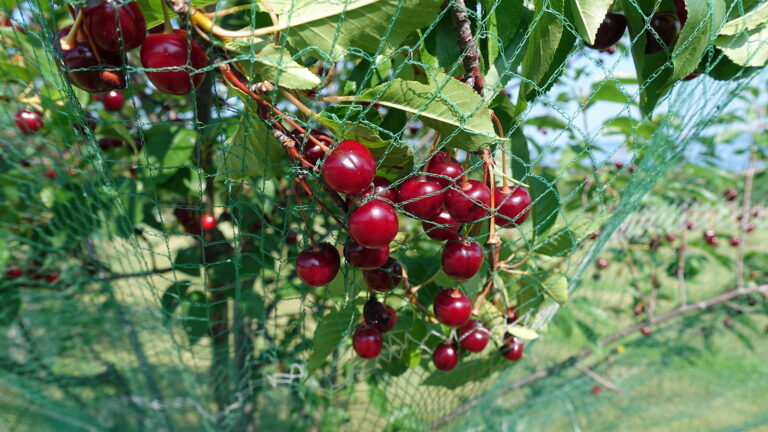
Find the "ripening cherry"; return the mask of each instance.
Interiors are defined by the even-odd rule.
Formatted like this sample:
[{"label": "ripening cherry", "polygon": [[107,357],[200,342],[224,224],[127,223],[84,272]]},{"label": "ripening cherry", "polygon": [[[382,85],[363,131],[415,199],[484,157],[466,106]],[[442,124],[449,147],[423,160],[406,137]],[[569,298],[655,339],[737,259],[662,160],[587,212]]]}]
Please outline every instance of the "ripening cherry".
[{"label": "ripening cherry", "polygon": [[442,188],[445,188],[451,184],[463,174],[464,170],[460,163],[446,152],[440,151],[435,154],[429,161],[428,166],[427,173],[431,174],[430,179],[440,184]]},{"label": "ripening cherry", "polygon": [[105,52],[120,54],[121,50],[127,52],[141,45],[146,36],[146,25],[143,13],[136,2],[125,3],[117,7],[117,3],[110,1],[92,2],[84,9],[85,17],[83,24],[86,30],[90,34],[100,53]]},{"label": "ripening cherry", "polygon": [[439,212],[443,205],[444,195],[441,191],[442,187],[435,181],[430,180],[423,176],[418,176],[407,180],[400,185],[398,189],[398,197],[404,211],[416,218],[423,219],[430,219]]},{"label": "ripening cherry", "polygon": [[376,174],[376,162],[369,149],[359,142],[351,140],[344,140],[331,150],[324,162],[321,171],[325,182],[335,191],[346,194],[358,194],[368,190]]},{"label": "ripening cherry", "polygon": [[49,274],[45,277],[46,281],[47,282],[52,284],[57,282],[59,279],[59,275],[55,273],[51,273],[53,274]]},{"label": "ripening cherry", "polygon": [[310,163],[314,165],[317,161],[321,159],[325,154],[324,150],[318,144],[311,140],[308,140],[304,145],[302,152],[302,156]]},{"label": "ripening cherry", "polygon": [[677,15],[681,24],[681,26],[685,24],[687,20],[688,14],[687,8],[684,0],[673,0],[676,8]]},{"label": "ripening cherry", "polygon": [[708,245],[715,247],[719,245],[719,238],[717,237],[709,237],[705,239]]},{"label": "ripening cherry", "polygon": [[459,327],[466,323],[471,314],[471,304],[468,298],[457,289],[452,289],[448,288],[439,292],[435,298],[433,304],[433,310],[438,321],[447,326],[452,327]]},{"label": "ripening cherry", "polygon": [[475,180],[469,180],[462,184],[456,184],[446,191],[444,199],[445,207],[451,215],[460,222],[473,222],[481,219],[485,217],[489,214],[491,193],[487,186],[482,182]]},{"label": "ripening cherry", "polygon": [[510,306],[507,308],[506,319],[506,323],[509,324],[515,323],[519,318],[517,311],[515,306]]},{"label": "ripening cherry", "polygon": [[16,112],[15,117],[15,123],[19,130],[24,133],[31,133],[40,130],[44,125],[42,114],[38,111],[23,109]]},{"label": "ripening cherry", "polygon": [[113,90],[103,94],[100,98],[106,110],[113,112],[120,111],[124,104],[125,98],[122,92],[118,90]]},{"label": "ripening cherry", "polygon": [[[157,89],[163,92],[175,95],[186,95],[201,85],[205,77],[205,72],[199,71],[207,66],[208,58],[200,46],[188,36],[185,30],[174,30],[173,33],[158,33],[148,35],[142,44],[140,54],[142,66],[147,69],[165,69],[163,70],[149,70],[145,71],[148,78]],[[189,69],[197,73],[192,74]]]},{"label": "ripening cherry", "polygon": [[670,243],[673,243],[676,239],[676,235],[673,233],[667,233],[665,236],[666,241]]},{"label": "ripening cherry", "polygon": [[606,50],[618,43],[626,30],[627,26],[627,22],[626,18],[623,14],[612,12],[607,13],[599,27],[595,36],[595,42],[591,45],[587,44],[588,47],[599,50]]},{"label": "ripening cherry", "polygon": [[522,224],[528,218],[532,201],[529,192],[524,187],[517,187],[513,189],[499,187],[493,190],[495,195],[494,199],[497,209],[494,218],[496,225],[502,228],[514,227]]},{"label": "ripening cherry", "polygon": [[106,52],[100,53],[99,60],[91,47],[82,31],[78,31],[74,35],[70,35],[71,25],[62,29],[55,41],[55,48],[60,54],[63,66],[63,70],[72,84],[90,93],[99,93],[126,87],[125,74],[121,57],[117,54]]},{"label": "ripening cherry", "polygon": [[57,173],[55,170],[51,169],[50,169],[46,171],[45,176],[47,178],[51,180],[55,180],[57,177]]},{"label": "ripening cherry", "polygon": [[403,273],[401,264],[396,260],[392,258],[388,258],[387,262],[382,266],[376,269],[363,271],[364,278],[369,289],[376,291],[385,292],[391,291],[401,283]]},{"label": "ripening cherry", "polygon": [[459,352],[456,346],[451,343],[444,343],[437,346],[433,353],[432,358],[433,362],[438,370],[445,371],[449,371],[455,368],[459,360]]},{"label": "ripening cherry", "polygon": [[456,280],[465,280],[470,278],[476,274],[482,265],[483,259],[483,253],[481,245],[479,243],[467,240],[452,240],[447,243],[443,249],[441,259],[442,267],[446,274]]},{"label": "ripening cherry", "polygon": [[680,20],[676,14],[671,12],[656,12],[652,17],[649,24],[651,29],[646,30],[646,41],[645,54],[652,54],[662,51],[665,47],[671,51],[678,39],[681,28],[681,24]]},{"label": "ripening cherry", "polygon": [[201,217],[201,225],[204,230],[208,231],[212,230],[217,227],[217,222],[216,218],[212,215],[208,214],[206,214]]},{"label": "ripening cherry", "polygon": [[373,186],[363,193],[360,197],[362,199],[373,196],[375,196],[392,203],[398,203],[397,189],[391,187],[392,183],[388,180],[382,177],[376,176],[373,180]]},{"label": "ripening cherry", "polygon": [[327,243],[322,243],[304,250],[297,255],[296,262],[296,267],[297,273],[301,280],[308,285],[317,287],[325,285],[332,281],[338,272],[340,265],[340,257],[336,248]]},{"label": "ripening cherry", "polygon": [[348,221],[349,229],[349,233],[356,242],[368,248],[377,249],[387,247],[397,235],[399,225],[397,215],[392,205],[379,199],[372,199],[355,210],[351,214]]},{"label": "ripening cherry", "polygon": [[434,240],[441,241],[454,240],[459,238],[458,233],[462,225],[454,218],[450,214],[444,207],[434,216],[428,220],[422,221],[422,226],[428,237]]},{"label": "ripening cherry", "polygon": [[731,246],[736,247],[740,245],[741,244],[741,240],[740,237],[736,236],[732,236],[731,238],[730,236],[729,242]]},{"label": "ripening cherry", "polygon": [[519,339],[509,334],[504,335],[504,340],[500,349],[501,354],[506,358],[511,361],[519,361],[523,357],[524,353],[524,343]]},{"label": "ripening cherry", "polygon": [[353,347],[358,356],[365,359],[372,359],[376,357],[381,353],[383,345],[383,341],[381,333],[378,329],[370,327],[365,327],[361,326],[353,333]]},{"label": "ripening cherry", "polygon": [[651,327],[647,326],[643,326],[640,331],[642,335],[646,336],[650,336],[652,334],[652,330]]},{"label": "ripening cherry", "polygon": [[479,321],[475,320],[468,320],[462,327],[459,333],[459,340],[461,347],[467,351],[475,353],[481,352],[486,346],[488,344],[490,331]]},{"label": "ripening cherry", "polygon": [[733,187],[731,186],[726,189],[724,193],[725,198],[729,201],[734,201],[738,198],[739,194],[737,190]]},{"label": "ripening cherry", "polygon": [[590,390],[592,394],[597,395],[601,393],[602,389],[602,387],[598,385],[594,385]]},{"label": "ripening cherry", "polygon": [[345,244],[344,255],[347,262],[354,267],[364,270],[371,270],[376,269],[384,265],[389,260],[389,246],[385,246],[384,248],[374,249],[367,248],[361,245],[352,239]]},{"label": "ripening cherry", "polygon": [[23,275],[23,270],[17,267],[13,267],[15,268],[8,269],[5,273],[5,279],[8,280],[12,280],[21,278]]}]

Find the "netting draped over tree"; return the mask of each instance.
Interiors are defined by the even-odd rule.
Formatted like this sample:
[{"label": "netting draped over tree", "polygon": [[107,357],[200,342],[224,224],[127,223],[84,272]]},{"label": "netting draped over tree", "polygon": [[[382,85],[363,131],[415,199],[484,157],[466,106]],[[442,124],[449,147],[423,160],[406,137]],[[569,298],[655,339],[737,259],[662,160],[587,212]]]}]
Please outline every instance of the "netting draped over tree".
[{"label": "netting draped over tree", "polygon": [[[629,401],[652,399],[649,388],[668,379],[670,363],[695,381],[697,370],[687,362],[709,348],[736,340],[759,352],[751,337],[765,324],[768,263],[764,257],[767,147],[764,139],[768,4],[754,0],[436,0],[78,1],[1,0],[0,98],[6,126],[0,133],[0,268],[0,428],[12,430],[409,430],[450,429],[616,430]],[[747,405],[716,427],[763,427],[768,419]],[[681,414],[651,411],[648,421],[637,419],[626,430],[648,430]],[[740,378],[753,401],[768,393],[764,382]],[[584,387],[612,392],[613,399],[583,399]],[[703,396],[682,385],[669,393],[696,402]],[[729,367],[760,373],[758,365],[721,358]],[[739,377],[711,375],[711,388]],[[700,424],[680,422],[681,429],[700,430]],[[746,400],[728,393],[722,404]]]}]

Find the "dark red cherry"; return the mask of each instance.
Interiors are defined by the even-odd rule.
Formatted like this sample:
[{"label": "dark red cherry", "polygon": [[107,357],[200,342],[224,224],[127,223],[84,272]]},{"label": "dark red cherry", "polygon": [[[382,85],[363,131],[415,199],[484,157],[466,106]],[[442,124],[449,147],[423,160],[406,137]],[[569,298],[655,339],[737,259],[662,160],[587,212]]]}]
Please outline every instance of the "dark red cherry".
[{"label": "dark red cherry", "polygon": [[378,328],[386,328],[388,325],[389,315],[386,306],[379,302],[376,297],[372,295],[366,302],[363,309],[363,318],[366,326]]},{"label": "dark red cherry", "polygon": [[46,282],[51,283],[55,283],[59,280],[60,276],[58,274],[54,273],[50,274],[48,274],[45,278]]},{"label": "dark red cherry", "polygon": [[372,359],[378,356],[381,352],[383,345],[383,341],[381,333],[378,329],[370,327],[359,327],[353,335],[353,347],[358,356],[367,359]]},{"label": "dark red cherry", "polygon": [[487,186],[482,182],[475,180],[470,180],[462,184],[455,184],[445,192],[445,206],[448,211],[454,218],[460,222],[473,222],[481,219],[485,217],[489,214],[491,193]]},{"label": "dark red cherry", "polygon": [[614,164],[617,170],[621,170],[624,166],[624,162],[622,161],[616,161]]},{"label": "dark red cherry", "polygon": [[519,318],[519,316],[516,310],[515,306],[511,306],[507,308],[507,312],[506,323],[509,324],[515,323]]},{"label": "dark red cherry", "polygon": [[454,218],[450,214],[444,207],[434,216],[428,220],[422,221],[422,226],[427,235],[432,239],[439,241],[444,241],[458,239],[457,233],[461,227],[460,223]]},{"label": "dark red cherry", "polygon": [[324,180],[335,191],[346,194],[357,194],[366,191],[370,186],[375,176],[376,170],[376,162],[369,149],[359,142],[351,140],[343,140],[329,154],[325,160],[321,169]]},{"label": "dark red cherry", "polygon": [[382,266],[388,261],[389,255],[389,246],[377,249],[366,248],[355,241],[351,239],[346,243],[344,250],[344,256],[347,262],[354,267],[364,270],[371,270],[376,269]]},{"label": "dark red cherry", "polygon": [[737,199],[739,195],[738,191],[733,187],[729,187],[725,190],[724,195],[728,201],[733,201]]},{"label": "dark red cherry", "polygon": [[[141,62],[143,67],[149,69],[172,69],[163,71],[145,71],[148,78],[161,92],[177,95],[185,95],[200,86],[206,73],[198,71],[208,65],[208,59],[205,53],[195,41],[190,39],[185,30],[175,30],[172,34],[159,33],[149,35],[143,42],[140,53]],[[191,75],[190,68],[197,73]]]},{"label": "dark red cherry", "polygon": [[706,240],[706,241],[709,245],[714,247],[719,245],[719,238],[717,237],[708,237]]},{"label": "dark red cherry", "polygon": [[440,151],[435,154],[430,160],[428,164],[427,173],[431,174],[430,179],[439,183],[444,189],[461,176],[464,171],[460,163],[446,152]]},{"label": "dark red cherry", "polygon": [[101,95],[100,99],[106,110],[114,112],[116,111],[120,111],[124,104],[125,98],[122,92],[118,90],[113,90]]},{"label": "dark red cherry", "polygon": [[591,45],[587,44],[588,47],[599,50],[606,50],[618,43],[626,30],[627,26],[627,21],[625,16],[619,13],[609,12],[604,18],[600,26],[597,31],[594,44]]},{"label": "dark red cherry", "polygon": [[397,190],[391,186],[392,183],[385,178],[376,176],[373,181],[373,186],[361,195],[361,198],[365,198],[373,196],[376,196],[392,203],[397,203],[398,201]]},{"label": "dark red cherry", "polygon": [[51,169],[50,169],[46,171],[45,176],[48,178],[52,180],[55,180],[57,177],[57,173],[55,170]]},{"label": "dark red cherry", "polygon": [[84,24],[85,28],[90,34],[100,53],[105,52],[120,54],[121,49],[127,52],[141,45],[146,36],[146,25],[143,13],[136,2],[125,3],[116,7],[117,3],[110,1],[103,1],[96,3],[92,2],[84,9],[85,15]]},{"label": "dark red cherry", "polygon": [[740,245],[741,243],[741,239],[737,236],[732,236],[731,238],[730,236],[729,242],[731,246],[736,247]]},{"label": "dark red cherry", "polygon": [[676,235],[673,233],[667,233],[665,237],[667,241],[667,242],[672,243],[676,240]]},{"label": "dark red cherry", "polygon": [[436,215],[439,211],[443,204],[443,195],[440,184],[435,181],[430,180],[423,176],[418,176],[407,180],[400,185],[398,189],[398,197],[404,211],[415,218],[424,219],[428,219]]},{"label": "dark red cherry", "polygon": [[305,143],[302,152],[303,157],[309,162],[314,165],[317,161],[321,159],[325,154],[324,150],[317,144],[310,140]]},{"label": "dark red cherry", "polygon": [[447,243],[443,249],[441,259],[442,267],[446,274],[456,280],[465,280],[470,278],[476,274],[482,265],[483,261],[483,251],[481,245],[476,242],[465,240],[454,240]]},{"label": "dark red cherry", "polygon": [[681,26],[685,24],[687,20],[688,14],[687,8],[685,4],[685,0],[674,0],[674,2],[679,20],[680,20]]},{"label": "dark red cherry", "polygon": [[201,217],[201,225],[203,229],[207,231],[212,230],[217,226],[217,222],[216,218],[212,215],[208,214],[206,214]]},{"label": "dark red cherry", "polygon": [[468,298],[457,289],[449,289],[441,290],[434,299],[433,310],[437,319],[443,324],[450,327],[458,327],[463,325],[470,318],[471,312],[471,304]]},{"label": "dark red cherry", "polygon": [[456,346],[451,343],[444,343],[437,346],[433,353],[432,358],[433,362],[438,370],[445,371],[449,371],[455,368],[459,360],[459,352]]},{"label": "dark red cherry", "polygon": [[689,230],[694,230],[697,225],[695,221],[689,221],[687,222],[686,223],[686,228]]},{"label": "dark red cherry", "polygon": [[522,341],[515,337],[509,334],[505,334],[504,341],[500,349],[501,354],[506,358],[511,361],[516,361],[520,360],[523,356],[524,352],[524,345]]},{"label": "dark red cherry", "polygon": [[526,189],[522,187],[517,187],[513,189],[508,189],[506,194],[503,187],[499,187],[494,190],[495,195],[494,200],[497,208],[494,220],[498,227],[505,228],[521,225],[528,218],[532,201],[530,195]]},{"label": "dark red cherry", "polygon": [[291,245],[297,243],[298,239],[298,233],[295,231],[291,230],[286,233],[285,238],[285,243]]},{"label": "dark red cherry", "polygon": [[371,270],[366,270],[362,272],[367,285],[371,289],[376,291],[385,292],[390,291],[399,285],[402,279],[402,267],[399,262],[394,259],[389,258],[385,264],[379,268]]},{"label": "dark red cherry", "polygon": [[42,114],[38,111],[24,109],[16,112],[15,117],[15,123],[19,130],[24,133],[31,133],[40,130],[44,125]]},{"label": "dark red cherry", "polygon": [[382,332],[386,332],[393,329],[395,327],[397,318],[397,314],[395,310],[395,309],[390,306],[386,305],[386,310],[389,317],[389,318],[387,322],[387,326],[383,329],[381,329]]},{"label": "dark red cherry", "polygon": [[[646,30],[646,37],[647,41],[645,51],[646,54],[652,54],[662,51],[665,47],[671,51],[678,39],[681,28],[681,23],[677,15],[672,12],[656,12],[652,17],[650,21],[650,29]],[[660,37],[661,43],[656,39]]]},{"label": "dark red cherry", "polygon": [[130,145],[125,141],[118,138],[109,137],[99,138],[98,143],[99,147],[103,150],[106,151],[110,150],[114,148],[118,148]]},{"label": "dark red cherry", "polygon": [[474,320],[470,320],[465,324],[463,325],[459,333],[459,340],[461,347],[467,351],[475,353],[480,352],[485,348],[489,340],[489,331],[480,321]]},{"label": "dark red cherry", "polygon": [[15,267],[17,268],[12,268],[6,271],[5,274],[5,279],[10,280],[18,279],[22,277],[23,273],[22,269]]},{"label": "dark red cherry", "polygon": [[82,32],[78,33],[71,46],[67,45],[66,37],[69,33],[71,27],[65,27],[60,31],[59,36],[55,41],[55,48],[60,54],[63,66],[63,70],[73,85],[92,93],[100,93],[116,89],[124,88],[126,84],[122,60],[119,55],[106,52],[100,54],[102,64],[98,61],[85,36]]},{"label": "dark red cherry", "polygon": [[399,225],[397,215],[392,205],[379,199],[374,199],[369,201],[353,211],[350,216],[348,222],[350,235],[355,241],[365,247],[370,248],[377,249],[386,247],[396,237]]},{"label": "dark red cherry", "polygon": [[643,326],[640,331],[642,335],[646,336],[650,336],[652,334],[652,330],[651,327],[647,326]]},{"label": "dark red cherry", "polygon": [[340,264],[340,257],[336,248],[327,243],[322,243],[304,250],[297,255],[296,262],[296,267],[297,273],[301,280],[309,285],[318,287],[327,284],[333,280],[338,272]]},{"label": "dark red cherry", "polygon": [[600,270],[606,269],[610,265],[610,261],[604,258],[598,258],[595,262],[595,266]]}]

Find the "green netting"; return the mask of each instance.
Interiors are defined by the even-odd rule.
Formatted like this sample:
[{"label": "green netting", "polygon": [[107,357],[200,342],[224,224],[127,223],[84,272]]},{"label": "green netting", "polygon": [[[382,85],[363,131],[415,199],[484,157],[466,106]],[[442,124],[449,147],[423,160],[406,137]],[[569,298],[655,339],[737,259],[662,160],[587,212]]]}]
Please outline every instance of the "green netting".
[{"label": "green netting", "polygon": [[[765,84],[767,4],[753,0],[486,0],[286,0],[169,2],[172,27],[185,30],[208,59],[198,65],[198,50],[181,41],[181,65],[147,63],[141,48],[125,49],[133,37],[123,20],[113,60],[102,48],[99,63],[75,64],[62,55],[60,33],[85,2],[1,1],[0,97],[4,128],[0,133],[0,266],[6,274],[0,285],[0,430],[643,430],[761,430],[768,427],[763,340],[767,320],[766,201]],[[427,235],[448,225],[417,217],[409,199],[383,199],[398,212],[399,228],[388,253],[402,265],[401,282],[376,298],[397,311],[395,327],[383,335],[383,351],[373,360],[360,359],[351,346],[373,283],[342,257],[350,214],[373,198],[335,192],[321,174],[331,152],[344,140],[358,141],[372,152],[388,192],[423,174],[439,150],[455,157],[466,175],[456,179],[427,173],[427,180],[444,182],[433,195],[466,197],[465,182],[524,189],[531,195],[527,221],[502,229],[493,203],[471,200],[479,214],[461,225],[459,235],[482,246],[483,266],[463,281],[441,269],[443,243]],[[433,300],[445,288],[457,288],[473,302],[474,317],[488,328],[491,340],[480,354],[461,351],[458,365],[449,373],[435,369],[431,355],[440,343],[456,343],[459,333],[434,319]],[[297,255],[319,243],[329,243],[342,254],[340,270],[330,283],[310,287],[296,275]],[[116,110],[82,88],[83,73],[100,84],[124,75],[124,104]],[[617,44],[598,51],[607,12],[623,13],[628,25]],[[152,36],[165,32],[161,1],[138,1]],[[93,33],[87,22],[74,40],[97,52],[109,38]],[[44,126],[35,132],[15,121],[20,109],[40,112]],[[526,348],[522,360],[508,361],[499,350],[513,338]],[[192,88],[181,96],[162,92],[152,74],[172,72],[164,87]],[[682,21],[679,36],[671,39],[657,21]],[[202,216],[214,215],[216,228],[203,227]],[[507,308],[514,306],[519,319],[507,323]]]}]

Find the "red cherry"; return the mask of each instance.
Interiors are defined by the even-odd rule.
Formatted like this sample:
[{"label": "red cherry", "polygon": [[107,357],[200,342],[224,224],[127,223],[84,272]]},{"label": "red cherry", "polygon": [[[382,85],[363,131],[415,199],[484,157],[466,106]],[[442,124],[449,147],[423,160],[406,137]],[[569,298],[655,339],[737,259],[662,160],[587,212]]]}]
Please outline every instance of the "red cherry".
[{"label": "red cherry", "polygon": [[738,191],[733,187],[729,187],[725,190],[724,194],[725,198],[729,201],[733,201],[737,199],[739,195]]},{"label": "red cherry", "polygon": [[716,236],[716,232],[713,230],[707,230],[703,233],[703,237],[705,240]]},{"label": "red cherry", "polygon": [[624,162],[620,161],[616,161],[614,164],[617,170],[621,170],[624,166]]},{"label": "red cherry", "polygon": [[54,283],[58,281],[59,279],[59,275],[54,273],[46,276],[46,281],[49,283]]},{"label": "red cherry", "polygon": [[702,74],[695,72],[693,73],[692,73],[683,78],[683,81],[690,81],[694,79],[699,77]]},{"label": "red cherry", "polygon": [[672,233],[667,233],[665,237],[667,241],[667,242],[671,243],[675,241],[676,239],[676,235]]},{"label": "red cherry", "polygon": [[[162,71],[145,71],[148,78],[160,91],[176,95],[185,95],[189,93],[195,88],[199,87],[204,79],[205,73],[198,70],[207,66],[208,59],[205,53],[195,41],[190,39],[185,30],[174,30],[174,34],[166,34],[162,33],[149,35],[143,42],[140,53],[141,62],[143,67],[149,69],[173,69]],[[197,72],[193,75],[190,74],[190,68]]]},{"label": "red cherry", "polygon": [[750,222],[745,225],[745,231],[749,233],[753,232],[755,228],[755,226],[754,224]]},{"label": "red cherry", "polygon": [[428,219],[436,215],[440,210],[443,204],[443,195],[440,184],[435,181],[430,180],[423,176],[418,176],[407,180],[400,185],[398,189],[398,197],[404,211],[416,218],[423,219]]},{"label": "red cherry", "polygon": [[520,360],[523,356],[524,352],[524,343],[517,338],[509,334],[504,336],[504,341],[500,349],[501,354],[506,358],[511,361],[516,361]]},{"label": "red cherry", "polygon": [[459,340],[462,348],[470,352],[477,353],[482,351],[488,343],[489,339],[489,330],[480,322],[476,320],[471,320],[463,325],[459,333]]},{"label": "red cherry", "polygon": [[304,145],[302,152],[303,157],[309,162],[314,165],[317,161],[321,159],[325,154],[324,150],[316,143],[312,141],[307,141]]},{"label": "red cherry", "polygon": [[434,216],[428,220],[422,221],[422,227],[429,238],[439,241],[444,241],[458,239],[458,235],[457,234],[461,227],[457,220],[451,216],[449,212],[444,207]]},{"label": "red cherry", "polygon": [[446,152],[440,151],[435,154],[428,163],[427,173],[431,174],[430,179],[440,184],[443,189],[460,177],[464,171],[460,163]]},{"label": "red cherry", "polygon": [[55,170],[51,169],[49,170],[47,170],[45,174],[46,177],[52,180],[55,180],[57,177],[57,173]]},{"label": "red cherry", "polygon": [[595,42],[591,45],[587,44],[588,47],[599,50],[606,50],[618,43],[623,35],[627,27],[627,21],[625,16],[619,13],[609,12],[604,18],[595,35]]},{"label": "red cherry", "polygon": [[494,200],[497,207],[495,218],[496,225],[502,228],[506,228],[521,225],[528,218],[532,201],[529,193],[524,187],[517,187],[505,193],[504,187],[499,187],[494,190],[495,197]]},{"label": "red cherry", "polygon": [[641,328],[641,334],[645,336],[648,336],[652,334],[652,331],[651,327],[647,326],[645,326]]},{"label": "red cherry", "polygon": [[109,137],[105,137],[98,140],[98,144],[101,149],[105,151],[115,148],[118,148],[129,145],[126,141],[116,138]]},{"label": "red cherry", "polygon": [[449,289],[441,290],[434,299],[433,310],[437,319],[443,324],[450,327],[458,327],[467,322],[471,314],[471,304],[468,298],[457,289]]},{"label": "red cherry", "polygon": [[11,268],[5,272],[5,278],[8,280],[12,280],[20,278],[24,275],[22,269],[18,268]]},{"label": "red cherry", "polygon": [[296,231],[291,230],[287,234],[286,232],[285,241],[288,244],[294,244],[296,243],[298,239],[298,235]]},{"label": "red cherry", "polygon": [[364,278],[369,289],[382,292],[386,292],[390,291],[398,286],[402,279],[402,267],[399,262],[391,258],[390,257],[384,265],[376,269],[363,271]]},{"label": "red cherry", "polygon": [[381,331],[386,332],[393,329],[395,327],[397,318],[397,314],[394,308],[391,308],[393,307],[387,305],[386,310],[389,316],[389,321],[388,319],[387,326]]},{"label": "red cherry", "polygon": [[460,222],[473,222],[483,218],[489,214],[491,192],[485,184],[476,180],[470,180],[461,185],[454,185],[445,192],[445,206],[449,213]]},{"label": "red cherry", "polygon": [[378,329],[370,327],[359,327],[353,335],[353,347],[358,356],[367,359],[372,359],[378,356],[381,352],[383,345],[383,341],[381,333]]},{"label": "red cherry", "polygon": [[100,52],[108,52],[118,54],[123,50],[127,52],[141,45],[146,36],[146,25],[143,13],[136,2],[126,3],[116,8],[114,3],[110,1],[104,1],[85,8],[84,28],[92,37]]},{"label": "red cherry", "polygon": [[208,214],[206,214],[201,217],[201,224],[203,229],[207,231],[212,230],[217,227],[217,222],[216,218],[212,215]]},{"label": "red cherry", "polygon": [[24,133],[31,133],[40,130],[44,125],[42,114],[38,111],[24,109],[16,112],[15,117],[15,123],[19,130]]},{"label": "red cherry", "polygon": [[324,162],[321,170],[325,182],[335,191],[347,194],[355,194],[364,192],[369,188],[375,176],[376,170],[376,162],[369,149],[359,142],[351,140],[343,140],[329,154]]},{"label": "red cherry", "polygon": [[595,261],[595,265],[599,270],[603,270],[609,267],[610,263],[611,262],[604,258],[600,258]]},{"label": "red cherry", "polygon": [[392,203],[398,203],[397,189],[391,187],[391,182],[384,178],[376,176],[373,180],[373,186],[361,195],[361,198],[366,198],[372,196],[376,196]]},{"label": "red cherry", "polygon": [[322,243],[304,250],[297,255],[296,262],[296,267],[297,273],[301,280],[309,285],[317,287],[325,285],[333,280],[338,272],[340,264],[340,257],[336,248],[327,243]]},{"label": "red cherry", "polygon": [[678,39],[681,28],[681,21],[675,13],[669,12],[657,12],[652,15],[649,25],[650,29],[646,30],[646,37],[647,41],[645,51],[646,54],[652,54],[662,51],[665,47],[671,51]]},{"label": "red cherry", "polygon": [[377,249],[366,248],[353,240],[349,240],[344,248],[344,256],[347,262],[354,267],[364,270],[371,270],[376,269],[382,266],[388,261],[390,248],[387,246]]},{"label": "red cherry", "polygon": [[590,234],[590,238],[591,240],[595,240],[599,237],[601,233],[600,230],[598,230]]},{"label": "red cherry", "polygon": [[708,237],[706,240],[709,245],[714,247],[719,245],[719,238],[717,237]]},{"label": "red cherry", "polygon": [[595,395],[597,395],[601,393],[602,389],[602,387],[598,385],[596,385],[591,388],[591,393]]},{"label": "red cherry", "polygon": [[481,245],[476,242],[465,240],[456,240],[447,242],[443,250],[441,260],[443,269],[447,275],[457,280],[465,280],[470,278],[478,272],[483,262],[483,253]]},{"label": "red cherry", "polygon": [[124,104],[125,98],[122,92],[118,90],[113,90],[106,93],[101,96],[101,100],[106,110],[114,112],[120,110]]},{"label": "red cherry", "polygon": [[352,212],[348,221],[350,235],[357,242],[365,247],[376,249],[386,247],[396,237],[398,230],[398,219],[394,209],[390,204],[378,199],[373,199],[364,204],[360,207]]},{"label": "red cherry", "polygon": [[695,229],[696,225],[697,224],[693,221],[689,221],[686,223],[686,227],[688,230],[692,230]]},{"label": "red cherry", "polygon": [[737,236],[732,236],[731,238],[730,236],[729,242],[731,246],[736,247],[740,245],[741,243],[741,239]]},{"label": "red cherry", "polygon": [[63,70],[73,85],[92,93],[99,93],[126,87],[122,58],[118,55],[106,52],[100,54],[101,64],[97,59],[83,32],[78,32],[74,46],[62,47],[62,40],[69,34],[71,27],[65,27],[60,31],[59,36],[55,41],[55,48],[60,54],[63,66]]},{"label": "red cherry", "polygon": [[681,25],[685,25],[688,16],[688,12],[685,4],[685,0],[674,0],[675,8],[676,6],[677,15]]},{"label": "red cherry", "polygon": [[516,310],[515,306],[511,306],[507,308],[507,312],[506,323],[509,324],[515,323],[519,318],[518,314]]},{"label": "red cherry", "polygon": [[438,370],[445,371],[449,371],[455,368],[459,360],[459,350],[451,343],[444,343],[437,346],[433,353],[432,358],[433,362]]}]

